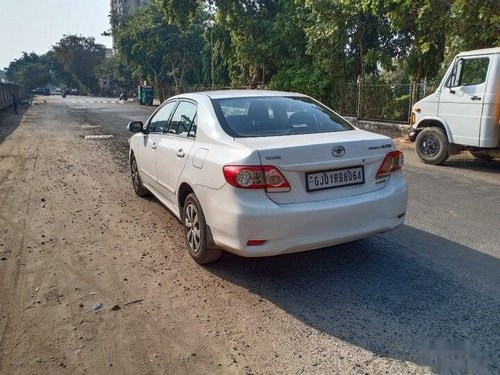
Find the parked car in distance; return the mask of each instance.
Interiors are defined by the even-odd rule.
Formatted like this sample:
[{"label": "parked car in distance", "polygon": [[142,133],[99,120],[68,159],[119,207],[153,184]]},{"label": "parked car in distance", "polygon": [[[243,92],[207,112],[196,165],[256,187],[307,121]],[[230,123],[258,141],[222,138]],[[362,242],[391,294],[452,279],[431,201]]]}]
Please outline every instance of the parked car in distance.
[{"label": "parked car in distance", "polygon": [[39,95],[43,95],[50,96],[50,89],[48,88],[42,88],[40,87],[33,90],[32,91],[33,94]]},{"label": "parked car in distance", "polygon": [[404,222],[407,203],[407,186],[402,172],[403,156],[391,138],[357,129],[333,111],[308,96],[295,93],[247,90],[243,91],[220,91],[185,94],[170,98],[153,113],[145,124],[137,121],[129,123],[128,130],[135,133],[130,140],[129,159],[134,190],[140,197],[152,192],[181,222],[189,254],[200,264],[218,260],[224,250],[247,257],[268,256],[314,249],[343,243],[394,229]]}]

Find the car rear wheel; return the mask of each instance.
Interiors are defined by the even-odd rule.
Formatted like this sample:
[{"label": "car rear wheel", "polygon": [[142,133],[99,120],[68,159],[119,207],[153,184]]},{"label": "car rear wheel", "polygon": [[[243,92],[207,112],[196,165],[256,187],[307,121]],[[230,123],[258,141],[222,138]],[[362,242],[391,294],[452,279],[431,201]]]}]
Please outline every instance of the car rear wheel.
[{"label": "car rear wheel", "polygon": [[149,192],[143,185],[139,172],[136,160],[134,155],[132,154],[130,159],[131,175],[133,186],[135,192],[138,196],[143,197],[149,194]]},{"label": "car rear wheel", "polygon": [[429,128],[424,128],[418,135],[416,139],[416,151],[418,156],[424,163],[436,165],[441,164],[449,158],[449,145],[445,134],[441,129],[434,127]]},{"label": "car rear wheel", "polygon": [[222,254],[222,250],[215,248],[208,247],[207,232],[207,228],[204,215],[199,202],[195,194],[191,193],[186,197],[182,212],[182,221],[186,243],[189,253],[196,262],[200,264],[206,264],[219,260]]}]

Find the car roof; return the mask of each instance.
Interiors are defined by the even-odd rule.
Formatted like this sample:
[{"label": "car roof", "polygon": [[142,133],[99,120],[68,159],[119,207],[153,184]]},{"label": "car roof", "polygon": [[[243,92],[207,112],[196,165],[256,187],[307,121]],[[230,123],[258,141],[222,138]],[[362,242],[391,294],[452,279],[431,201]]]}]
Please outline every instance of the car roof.
[{"label": "car roof", "polygon": [[270,97],[281,97],[285,96],[288,97],[293,96],[302,97],[306,97],[306,95],[298,93],[290,92],[277,91],[267,90],[219,90],[217,91],[208,91],[192,93],[187,93],[178,95],[172,98],[180,97],[196,99],[199,95],[207,96],[211,99],[221,99],[247,97],[261,97],[265,96]]}]

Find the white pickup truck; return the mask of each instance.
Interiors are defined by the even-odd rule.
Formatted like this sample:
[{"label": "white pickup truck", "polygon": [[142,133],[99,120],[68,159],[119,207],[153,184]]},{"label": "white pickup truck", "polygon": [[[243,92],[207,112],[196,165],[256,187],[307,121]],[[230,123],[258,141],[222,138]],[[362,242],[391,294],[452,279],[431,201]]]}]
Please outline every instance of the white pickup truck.
[{"label": "white pickup truck", "polygon": [[487,49],[463,52],[456,56],[435,93],[426,97],[415,104],[412,109],[411,122],[412,128],[409,134],[410,141],[415,141],[417,154],[424,163],[431,164],[441,164],[451,155],[459,153],[464,150],[468,150],[477,158],[489,160],[500,157],[500,47]]}]

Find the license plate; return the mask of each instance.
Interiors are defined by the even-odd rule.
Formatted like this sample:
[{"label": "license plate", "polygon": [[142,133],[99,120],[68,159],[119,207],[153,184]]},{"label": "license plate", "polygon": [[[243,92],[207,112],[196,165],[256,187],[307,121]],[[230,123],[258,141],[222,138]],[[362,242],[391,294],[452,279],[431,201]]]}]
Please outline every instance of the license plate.
[{"label": "license plate", "polygon": [[364,170],[362,166],[354,167],[342,169],[310,173],[306,173],[306,185],[307,191],[311,191],[327,189],[352,185],[364,184]]}]

